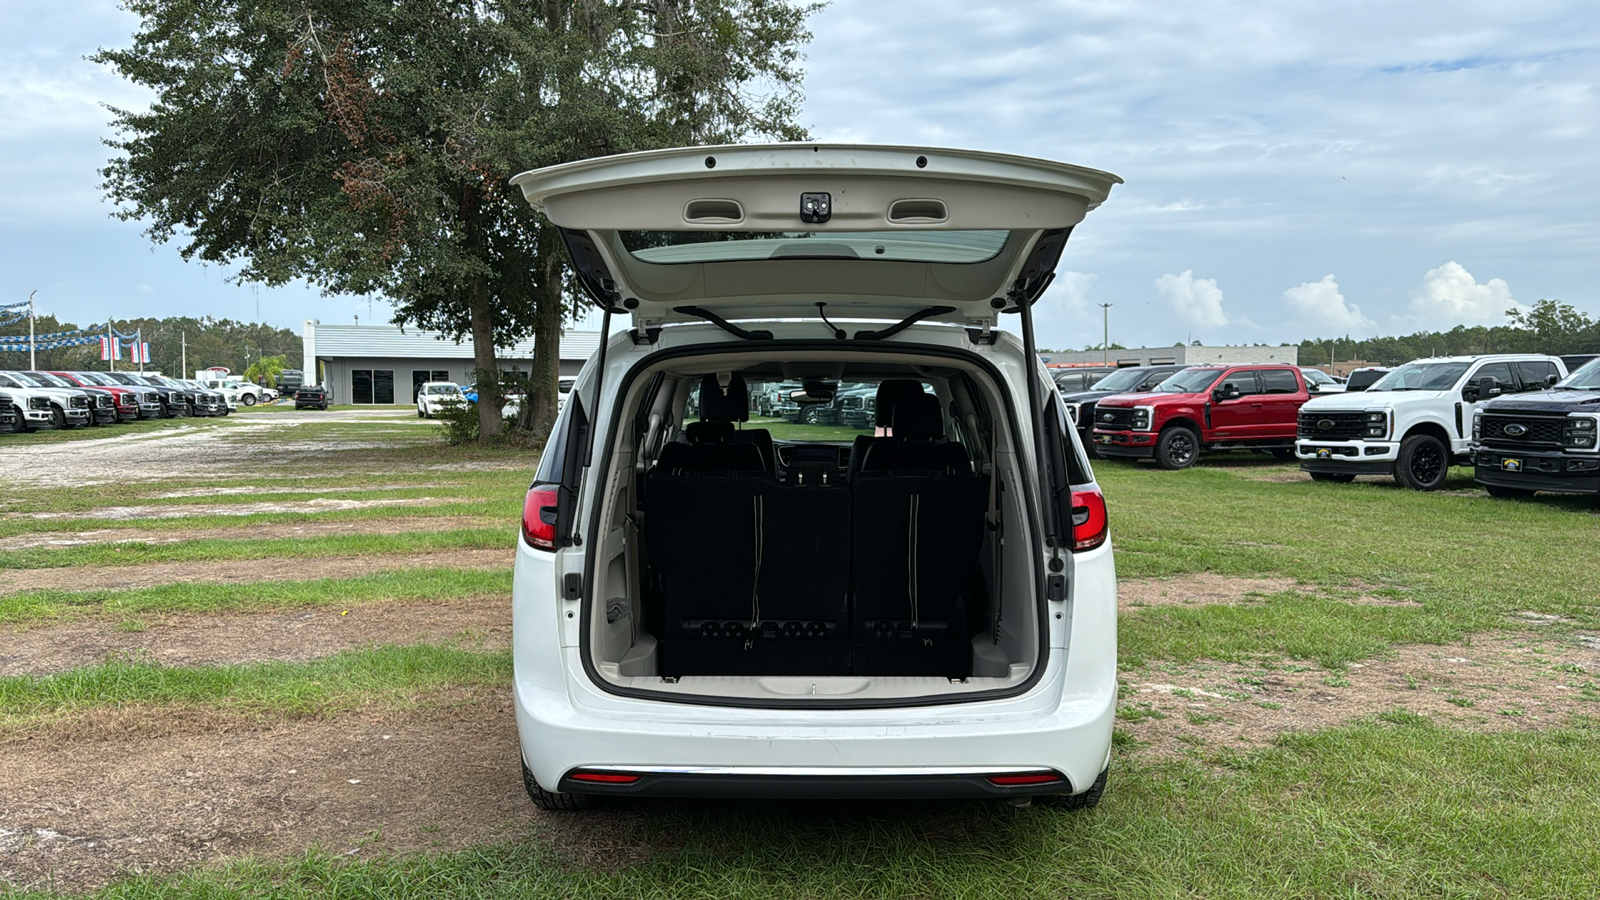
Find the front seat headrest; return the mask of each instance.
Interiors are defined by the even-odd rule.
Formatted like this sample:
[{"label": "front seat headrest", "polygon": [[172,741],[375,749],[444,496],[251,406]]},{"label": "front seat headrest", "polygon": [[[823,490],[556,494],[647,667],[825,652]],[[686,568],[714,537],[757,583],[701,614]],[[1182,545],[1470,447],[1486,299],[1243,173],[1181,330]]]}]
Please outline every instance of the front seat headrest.
[{"label": "front seat headrest", "polygon": [[719,383],[718,376],[714,373],[704,376],[701,382],[699,396],[699,417],[703,421],[745,422],[749,416],[748,392],[744,379],[738,373],[732,374],[726,390]]},{"label": "front seat headrest", "polygon": [[894,405],[892,420],[892,438],[904,440],[929,440],[944,437],[943,419],[941,404],[936,396],[919,391],[918,395],[905,397]]},{"label": "front seat headrest", "polygon": [[895,406],[903,399],[925,393],[923,386],[920,382],[909,379],[888,379],[880,383],[877,390],[875,402],[875,425],[879,427],[887,427],[892,425],[892,413]]}]

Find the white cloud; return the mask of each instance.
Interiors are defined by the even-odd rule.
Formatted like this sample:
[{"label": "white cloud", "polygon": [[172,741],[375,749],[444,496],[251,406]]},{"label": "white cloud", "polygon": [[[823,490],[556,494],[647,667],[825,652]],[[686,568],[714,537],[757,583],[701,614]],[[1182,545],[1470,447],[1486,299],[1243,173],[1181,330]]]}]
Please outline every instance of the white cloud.
[{"label": "white cloud", "polygon": [[1223,294],[1215,279],[1195,279],[1191,270],[1186,270],[1179,275],[1165,274],[1155,280],[1156,290],[1182,322],[1197,328],[1215,328],[1229,324],[1230,320],[1222,308]]},{"label": "white cloud", "polygon": [[1359,306],[1348,302],[1341,292],[1334,275],[1330,273],[1317,282],[1303,283],[1284,292],[1282,298],[1295,314],[1300,324],[1312,329],[1327,330],[1335,333],[1368,335],[1377,331],[1377,324],[1361,312]]},{"label": "white cloud", "polygon": [[1516,302],[1506,281],[1495,277],[1482,285],[1459,263],[1452,261],[1425,273],[1422,291],[1410,301],[1407,315],[1400,319],[1411,327],[1435,330],[1448,330],[1458,325],[1496,325],[1505,323],[1507,309],[1526,307]]},{"label": "white cloud", "polygon": [[1058,271],[1054,280],[1044,295],[1033,307],[1037,346],[1051,348],[1073,348],[1083,346],[1091,342],[1098,344],[1101,333],[1101,311],[1088,300],[1088,293],[1098,278],[1096,274],[1071,271]]}]

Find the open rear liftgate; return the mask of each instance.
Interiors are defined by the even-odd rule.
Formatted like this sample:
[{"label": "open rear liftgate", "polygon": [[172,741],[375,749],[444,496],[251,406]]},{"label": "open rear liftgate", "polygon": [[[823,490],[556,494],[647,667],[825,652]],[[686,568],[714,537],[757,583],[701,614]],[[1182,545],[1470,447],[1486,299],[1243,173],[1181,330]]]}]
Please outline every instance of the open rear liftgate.
[{"label": "open rear liftgate", "polygon": [[[646,479],[649,510],[643,530],[658,585],[646,601],[662,604],[660,674],[666,678],[695,675],[890,675],[964,678],[972,674],[971,637],[997,625],[998,596],[984,598],[979,562],[987,528],[993,549],[999,545],[995,478],[916,455],[845,481],[838,473],[781,481],[760,462],[754,447],[718,447],[720,453],[687,465],[657,465]],[[1041,483],[1049,487],[1041,510],[1052,555],[1044,582],[1050,598],[1064,597],[1061,551],[1070,523],[1063,423],[1032,370],[1027,375],[1027,401]],[[989,301],[995,312],[1019,314],[1027,360],[1038,360],[1031,308],[1052,280],[1071,228],[1039,232],[1006,296]],[[563,482],[557,521],[573,523],[581,471],[593,463],[592,431],[586,411],[603,395],[606,343],[602,341],[590,403],[575,394]],[[584,291],[604,313],[601,334],[610,335],[610,316],[637,308],[620,297],[599,253],[586,233],[561,230]],[[770,332],[745,330],[705,310],[679,308],[749,340],[771,339]],[[857,332],[858,339],[881,339],[946,308],[929,308],[879,332]],[[986,329],[967,329],[974,344],[994,341]],[[571,526],[557,529],[560,544],[572,544]],[[654,344],[655,334],[635,330],[634,341]],[[998,591],[999,565],[992,565],[990,590]],[[567,585],[566,594],[583,596],[580,583]]]}]

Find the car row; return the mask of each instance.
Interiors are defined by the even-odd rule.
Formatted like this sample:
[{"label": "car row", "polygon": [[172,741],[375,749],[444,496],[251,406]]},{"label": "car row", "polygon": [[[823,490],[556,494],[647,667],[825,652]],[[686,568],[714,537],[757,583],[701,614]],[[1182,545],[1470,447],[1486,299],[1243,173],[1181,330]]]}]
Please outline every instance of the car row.
[{"label": "car row", "polygon": [[206,389],[197,382],[149,373],[65,371],[0,371],[0,404],[6,415],[0,418],[0,430],[27,431],[85,427],[154,418],[189,416],[225,416],[235,407],[223,393]]}]

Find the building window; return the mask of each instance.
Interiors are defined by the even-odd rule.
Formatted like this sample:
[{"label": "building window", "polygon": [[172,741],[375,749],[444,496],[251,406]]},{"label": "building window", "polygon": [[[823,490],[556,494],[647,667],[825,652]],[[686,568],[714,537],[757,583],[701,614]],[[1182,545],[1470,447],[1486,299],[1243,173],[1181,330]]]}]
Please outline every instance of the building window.
[{"label": "building window", "polygon": [[450,373],[446,370],[412,370],[412,387],[411,402],[416,403],[422,385],[430,381],[439,382],[450,381]]},{"label": "building window", "polygon": [[352,382],[352,393],[351,402],[355,404],[371,404],[373,400],[372,370],[352,370],[351,374]]},{"label": "building window", "polygon": [[394,370],[370,370],[352,370],[352,404],[394,404]]}]

